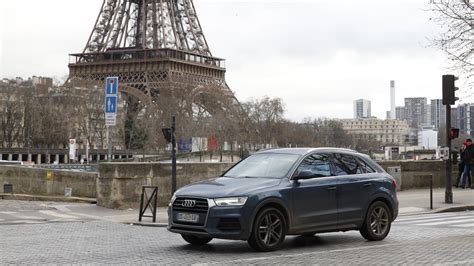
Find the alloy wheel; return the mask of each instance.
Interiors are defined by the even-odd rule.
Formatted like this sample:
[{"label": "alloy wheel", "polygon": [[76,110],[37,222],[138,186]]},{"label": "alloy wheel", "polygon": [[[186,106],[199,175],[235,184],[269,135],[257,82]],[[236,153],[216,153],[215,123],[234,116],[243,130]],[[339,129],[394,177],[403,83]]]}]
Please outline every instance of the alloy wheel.
[{"label": "alloy wheel", "polygon": [[283,225],[281,219],[275,214],[270,212],[265,215],[261,221],[258,228],[258,235],[260,240],[267,246],[272,246],[280,242],[283,232]]},{"label": "alloy wheel", "polygon": [[380,206],[378,206],[372,210],[372,212],[370,216],[370,226],[372,231],[375,235],[380,236],[384,235],[389,227],[389,215],[384,207]]}]

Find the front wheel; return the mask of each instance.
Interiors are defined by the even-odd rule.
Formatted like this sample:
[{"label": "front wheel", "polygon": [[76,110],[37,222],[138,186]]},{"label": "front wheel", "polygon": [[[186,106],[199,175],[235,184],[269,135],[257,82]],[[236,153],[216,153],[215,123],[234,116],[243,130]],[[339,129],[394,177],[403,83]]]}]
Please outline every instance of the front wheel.
[{"label": "front wheel", "polygon": [[200,237],[191,235],[181,234],[181,235],[184,240],[192,245],[200,246],[204,245],[208,243],[212,240],[212,237]]},{"label": "front wheel", "polygon": [[370,241],[379,241],[384,239],[388,234],[390,230],[391,226],[391,217],[390,210],[384,202],[378,201],[372,204],[369,208],[364,222],[360,231],[361,235],[366,239]]},{"label": "front wheel", "polygon": [[286,235],[287,229],[286,221],[284,215],[278,209],[274,208],[266,208],[259,212],[259,213],[255,219],[252,232],[248,242],[251,247],[259,251],[273,251],[279,249],[282,245],[284,241]]}]

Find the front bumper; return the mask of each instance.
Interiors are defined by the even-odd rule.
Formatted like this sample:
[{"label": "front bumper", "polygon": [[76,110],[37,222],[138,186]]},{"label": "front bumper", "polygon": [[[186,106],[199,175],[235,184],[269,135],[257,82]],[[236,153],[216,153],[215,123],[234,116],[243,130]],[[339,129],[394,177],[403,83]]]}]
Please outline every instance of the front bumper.
[{"label": "front bumper", "polygon": [[198,236],[236,240],[246,240],[249,238],[252,218],[251,217],[252,214],[248,206],[228,207],[221,207],[210,205],[208,212],[203,225],[202,226],[189,224],[190,223],[180,223],[175,220],[175,215],[173,212],[173,207],[168,207],[168,225],[167,229],[171,232]]}]

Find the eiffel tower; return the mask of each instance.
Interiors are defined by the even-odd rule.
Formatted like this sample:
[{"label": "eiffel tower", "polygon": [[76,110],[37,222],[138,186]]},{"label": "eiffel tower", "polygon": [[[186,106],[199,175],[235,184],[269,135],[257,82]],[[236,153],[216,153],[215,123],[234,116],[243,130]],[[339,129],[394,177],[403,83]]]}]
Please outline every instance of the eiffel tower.
[{"label": "eiffel tower", "polygon": [[82,53],[70,55],[69,72],[69,80],[76,80],[102,82],[109,76],[119,76],[121,93],[138,99],[149,106],[155,106],[157,112],[162,112],[166,109],[174,109],[174,112],[183,112],[190,116],[196,106],[212,115],[219,112],[232,112],[239,103],[225,81],[225,60],[212,55],[202,29],[192,0],[104,0],[90,37]]}]

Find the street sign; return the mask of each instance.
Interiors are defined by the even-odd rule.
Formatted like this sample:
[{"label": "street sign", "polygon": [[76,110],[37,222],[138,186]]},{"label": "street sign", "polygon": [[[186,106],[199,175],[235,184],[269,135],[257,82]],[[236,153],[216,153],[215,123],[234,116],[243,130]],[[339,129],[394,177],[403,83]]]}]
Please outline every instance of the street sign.
[{"label": "street sign", "polygon": [[118,77],[108,77],[106,83],[106,95],[117,95],[118,91],[118,84],[119,82]]},{"label": "street sign", "polygon": [[106,113],[105,116],[105,122],[106,126],[116,126],[116,113]]},{"label": "street sign", "polygon": [[105,113],[105,122],[106,126],[116,126],[116,121],[117,103],[118,85],[119,81],[118,77],[108,77],[106,80],[106,84]]},{"label": "street sign", "polygon": [[76,160],[76,140],[74,139],[70,139],[69,142],[69,154],[70,160]]},{"label": "street sign", "polygon": [[117,107],[116,109],[117,103],[117,96],[106,96],[106,107],[105,105],[106,111],[104,112],[109,113],[116,113]]}]

